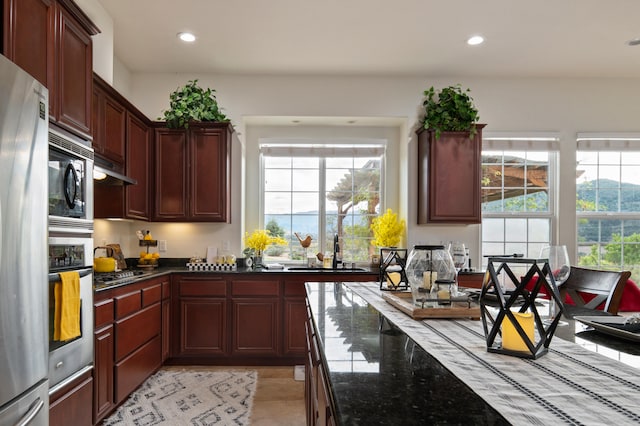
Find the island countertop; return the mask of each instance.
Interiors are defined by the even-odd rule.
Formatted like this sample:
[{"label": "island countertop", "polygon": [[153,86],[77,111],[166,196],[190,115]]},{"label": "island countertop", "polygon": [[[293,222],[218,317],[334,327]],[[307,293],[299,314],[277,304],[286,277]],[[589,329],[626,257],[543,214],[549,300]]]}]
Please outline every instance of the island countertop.
[{"label": "island countertop", "polygon": [[[555,337],[548,354],[535,361],[487,352],[480,321],[464,320],[432,320],[416,321],[382,301],[375,283],[314,283],[307,283],[307,296],[310,312],[310,320],[317,339],[329,391],[329,403],[337,425],[508,424],[601,424],[611,418],[610,424],[640,421],[640,399],[636,396],[638,371],[634,362],[623,363],[595,353],[599,347],[610,353],[617,342],[610,340],[596,346],[589,342],[595,332],[578,330],[582,325],[575,323],[563,330],[563,338]],[[620,345],[621,358],[639,358],[633,344]]]}]

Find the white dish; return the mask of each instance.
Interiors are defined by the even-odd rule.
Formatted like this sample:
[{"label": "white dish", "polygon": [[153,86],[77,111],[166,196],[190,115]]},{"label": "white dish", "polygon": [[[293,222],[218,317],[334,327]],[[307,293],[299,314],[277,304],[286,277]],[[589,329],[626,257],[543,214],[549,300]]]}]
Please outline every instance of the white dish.
[{"label": "white dish", "polygon": [[574,319],[582,323],[593,327],[596,331],[631,341],[640,342],[640,332],[635,332],[628,331],[611,326],[611,324],[616,325],[624,325],[627,317],[619,316],[575,316]]}]

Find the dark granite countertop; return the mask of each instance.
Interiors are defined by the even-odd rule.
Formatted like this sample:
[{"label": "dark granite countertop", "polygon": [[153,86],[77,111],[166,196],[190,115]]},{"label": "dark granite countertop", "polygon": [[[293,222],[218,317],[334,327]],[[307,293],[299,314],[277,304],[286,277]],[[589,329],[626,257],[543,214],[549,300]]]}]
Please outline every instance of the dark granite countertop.
[{"label": "dark granite countertop", "polygon": [[[378,275],[378,270],[366,267],[329,269],[317,268],[306,268],[296,265],[288,266],[283,269],[276,269],[240,267],[235,270],[223,270],[201,271],[190,270],[186,265],[188,259],[161,259],[159,267],[151,269],[145,270],[143,274],[132,277],[124,282],[111,285],[101,286],[94,286],[94,291],[98,292],[127,285],[156,277],[173,273],[214,274],[231,274],[235,275],[240,274],[246,275],[265,274],[309,274],[313,275],[320,274],[329,274],[334,275],[348,273],[371,275]],[[128,269],[138,271],[142,270],[135,266],[137,259],[127,259]]]},{"label": "dark granite countertop", "polygon": [[306,286],[314,323],[330,384],[331,398],[338,425],[420,425],[435,424],[458,425],[498,425],[509,424],[502,416],[398,328],[389,322],[373,307],[341,283],[315,283]]}]

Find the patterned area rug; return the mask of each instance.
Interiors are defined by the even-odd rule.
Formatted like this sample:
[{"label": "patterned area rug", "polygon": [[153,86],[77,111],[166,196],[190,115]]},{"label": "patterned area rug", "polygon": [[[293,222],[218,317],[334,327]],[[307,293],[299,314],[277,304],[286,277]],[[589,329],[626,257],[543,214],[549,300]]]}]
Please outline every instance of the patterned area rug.
[{"label": "patterned area rug", "polygon": [[104,421],[103,425],[134,426],[159,425],[225,425],[249,425],[252,404],[257,382],[257,371],[215,371],[169,370],[161,369],[147,380],[111,417]]}]

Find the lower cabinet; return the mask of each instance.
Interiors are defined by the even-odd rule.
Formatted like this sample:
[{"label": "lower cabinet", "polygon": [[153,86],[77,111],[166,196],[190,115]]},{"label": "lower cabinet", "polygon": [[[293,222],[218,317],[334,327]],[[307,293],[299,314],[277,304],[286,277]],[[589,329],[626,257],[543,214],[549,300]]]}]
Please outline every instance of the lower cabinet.
[{"label": "lower cabinet", "polygon": [[50,395],[49,408],[49,425],[54,426],[68,426],[66,425],[88,426],[92,426],[92,411],[93,385],[92,370],[87,370],[86,372],[54,393]]},{"label": "lower cabinet", "polygon": [[[169,285],[169,274],[121,287],[96,292],[94,298],[95,329],[94,336],[95,351],[94,364],[93,391],[95,395],[93,401],[93,421],[96,425],[109,414],[155,371],[162,365],[163,355],[163,284]],[[167,291],[167,303],[169,295]]]},{"label": "lower cabinet", "polygon": [[376,274],[314,274],[312,278],[303,274],[277,273],[234,274],[214,273],[196,273],[174,274],[172,278],[173,311],[171,330],[175,332],[169,364],[271,365],[289,365],[304,364],[306,351],[305,328],[306,309],[304,284],[308,281],[372,281],[378,279]]}]

